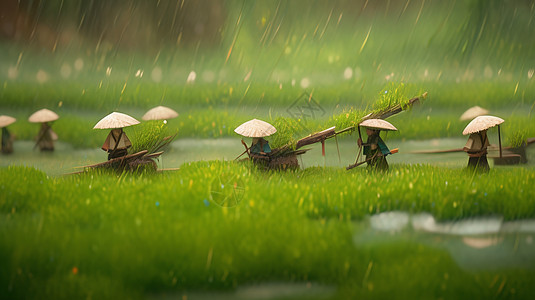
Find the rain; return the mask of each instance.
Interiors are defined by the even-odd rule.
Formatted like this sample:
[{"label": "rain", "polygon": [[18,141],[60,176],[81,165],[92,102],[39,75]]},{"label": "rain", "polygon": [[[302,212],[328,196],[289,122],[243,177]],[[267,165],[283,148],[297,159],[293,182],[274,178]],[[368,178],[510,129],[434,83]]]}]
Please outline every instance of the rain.
[{"label": "rain", "polygon": [[534,239],[535,121],[535,0],[444,0],[201,0],[1,0],[0,5],[0,125],[2,132],[0,163],[0,264],[6,268],[0,278],[0,294],[8,298],[98,299],[337,299],[436,298],[444,299],[533,298],[535,263]]}]

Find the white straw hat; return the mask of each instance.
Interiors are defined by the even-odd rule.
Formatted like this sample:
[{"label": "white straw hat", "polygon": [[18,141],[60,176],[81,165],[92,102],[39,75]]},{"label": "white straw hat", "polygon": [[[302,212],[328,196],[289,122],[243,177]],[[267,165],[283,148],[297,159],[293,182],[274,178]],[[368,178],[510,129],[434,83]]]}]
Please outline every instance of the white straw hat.
[{"label": "white straw hat", "polygon": [[237,127],[234,131],[239,134],[246,137],[265,137],[273,134],[277,131],[275,127],[268,123],[264,121],[256,119],[254,119],[244,123]]},{"label": "white straw hat", "polygon": [[364,127],[381,130],[393,131],[397,131],[397,128],[395,127],[390,123],[384,120],[380,119],[369,119],[360,123],[359,126]]},{"label": "white straw hat", "polygon": [[58,119],[59,117],[56,113],[50,110],[46,109],[42,109],[38,111],[37,111],[30,116],[28,120],[33,123],[39,123],[50,122]]},{"label": "white straw hat", "polygon": [[470,108],[463,113],[460,118],[461,121],[470,120],[471,120],[479,116],[485,115],[489,113],[489,111],[485,109],[478,106],[475,106]]},{"label": "white straw hat", "polygon": [[463,131],[463,135],[467,135],[473,133],[482,131],[503,123],[505,121],[504,120],[498,117],[492,116],[478,116],[469,123]]},{"label": "white straw hat", "polygon": [[142,120],[163,120],[175,118],[178,116],[178,113],[172,109],[164,106],[158,106],[153,108],[146,112],[142,118]]},{"label": "white straw hat", "polygon": [[128,127],[129,126],[141,123],[134,118],[128,115],[121,113],[117,112],[113,112],[99,121],[92,129],[111,129]]},{"label": "white straw hat", "polygon": [[15,122],[16,120],[17,119],[10,116],[4,115],[0,115],[0,128],[6,127]]}]

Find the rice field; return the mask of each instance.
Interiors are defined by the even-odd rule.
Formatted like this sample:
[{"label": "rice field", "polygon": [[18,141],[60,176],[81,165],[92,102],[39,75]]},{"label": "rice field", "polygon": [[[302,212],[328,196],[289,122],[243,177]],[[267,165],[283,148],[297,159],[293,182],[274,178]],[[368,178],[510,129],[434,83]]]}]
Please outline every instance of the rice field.
[{"label": "rice field", "polygon": [[[96,172],[51,178],[41,171],[25,167],[8,167],[0,170],[1,194],[0,199],[3,272],[0,279],[3,294],[9,298],[135,298],[172,296],[177,297],[203,291],[228,293],[244,286],[266,282],[311,283],[335,288],[325,298],[332,299],[361,297],[380,299],[393,292],[407,296],[419,293],[425,298],[438,296],[470,299],[492,297],[528,298],[534,278],[532,253],[525,256],[527,265],[467,271],[453,261],[444,249],[428,239],[411,238],[411,230],[403,231],[409,236],[385,234],[382,243],[354,243],[355,236],[366,233],[366,217],[390,211],[405,211],[412,214],[431,213],[438,221],[495,216],[502,216],[504,221],[535,218],[535,206],[532,185],[535,175],[533,168],[492,169],[489,174],[481,175],[426,165],[394,165],[388,174],[375,174],[359,168],[350,172],[337,168],[312,168],[291,172],[268,172],[257,170],[252,164],[217,161],[186,163],[179,171],[157,174],[121,174]],[[234,197],[232,202],[223,202],[221,196]],[[313,299],[310,294],[302,299]]]},{"label": "rice field", "polygon": [[[148,2],[133,0],[107,4],[110,16],[92,25],[76,19],[79,12],[88,23],[97,5],[65,1],[30,1],[49,30],[79,33],[66,46],[60,38],[50,51],[38,40],[0,40],[0,114],[18,118],[8,129],[16,137],[13,155],[0,155],[0,299],[533,299],[535,279],[535,175],[533,146],[527,150],[528,164],[507,167],[492,165],[489,174],[472,173],[464,168],[468,159],[465,153],[415,155],[410,151],[461,148],[467,140],[461,133],[468,122],[458,120],[463,111],[478,104],[506,121],[501,125],[503,146],[516,146],[535,135],[535,88],[533,52],[534,6],[530,1],[326,1],[221,1],[225,16],[212,41],[191,41],[174,27],[175,19],[161,12],[167,7],[176,13],[175,1]],[[373,110],[402,102],[426,92],[429,96],[419,105],[387,120],[400,129],[384,138],[389,147],[401,150],[389,158],[390,172],[372,173],[363,166],[346,172],[345,167],[356,159],[356,132],[326,142],[327,157],[323,157],[318,143],[298,161],[303,168],[281,172],[259,170],[251,163],[233,161],[244,150],[234,128],[255,117],[274,124],[279,132],[267,139],[276,147],[332,126],[342,129]],[[151,146],[152,137],[178,133],[158,164],[159,168],[180,168],[174,171],[121,173],[94,170],[75,175],[80,166],[106,161],[106,153],[100,149],[109,131],[92,129],[98,120],[115,110],[139,119],[147,110],[161,104],[178,111],[178,118],[125,128],[137,150]],[[51,126],[59,137],[55,153],[40,153],[32,147],[39,125],[26,122],[31,113],[45,107],[61,115]],[[124,18],[144,29],[121,33],[120,41],[109,40]],[[490,144],[497,145],[497,131],[489,130]],[[36,22],[32,36],[41,37],[42,27]],[[170,29],[159,42],[164,27]],[[88,29],[97,36],[83,36]],[[138,47],[123,46],[136,41]]]}]

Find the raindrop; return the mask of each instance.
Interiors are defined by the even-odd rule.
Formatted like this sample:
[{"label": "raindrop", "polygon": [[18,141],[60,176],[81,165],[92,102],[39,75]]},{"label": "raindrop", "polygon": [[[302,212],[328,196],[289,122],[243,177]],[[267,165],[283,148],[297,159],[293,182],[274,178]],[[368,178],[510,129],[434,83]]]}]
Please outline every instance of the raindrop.
[{"label": "raindrop", "polygon": [[144,71],[140,69],[138,69],[135,75],[135,77],[139,77],[139,78],[143,77]]},{"label": "raindrop", "polygon": [[36,77],[37,81],[42,84],[43,83],[45,83],[49,78],[48,73],[41,69],[37,72]]},{"label": "raindrop", "polygon": [[353,76],[353,70],[349,67],[347,67],[344,71],[344,78],[347,79],[351,79]]},{"label": "raindrop", "polygon": [[82,59],[81,58],[77,58],[79,59],[76,59],[74,63],[74,67],[77,71],[81,71],[83,69],[84,65],[84,63]]},{"label": "raindrop", "polygon": [[188,76],[186,82],[189,83],[187,84],[194,83],[196,79],[196,73],[195,71],[191,71]]},{"label": "raindrop", "polygon": [[252,72],[252,70],[248,72],[244,78],[244,82],[246,82],[250,79]]},{"label": "raindrop", "polygon": [[112,71],[112,67],[107,67],[106,72],[106,76],[110,77],[108,76],[110,76]]},{"label": "raindrop", "polygon": [[[300,86],[305,89],[309,87],[310,85],[310,80],[306,77],[302,79],[300,83]],[[292,80],[292,85],[294,85],[293,82]]]},{"label": "raindrop", "polygon": [[291,47],[288,47],[288,45],[285,49],[285,54],[287,55],[291,53],[292,51]]}]

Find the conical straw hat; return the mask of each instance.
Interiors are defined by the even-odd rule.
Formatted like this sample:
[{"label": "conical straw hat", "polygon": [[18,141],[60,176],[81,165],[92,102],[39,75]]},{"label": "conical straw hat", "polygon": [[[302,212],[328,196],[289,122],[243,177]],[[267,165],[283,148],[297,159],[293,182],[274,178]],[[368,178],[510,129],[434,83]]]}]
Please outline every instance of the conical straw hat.
[{"label": "conical straw hat", "polygon": [[158,106],[153,108],[146,112],[142,118],[142,120],[163,120],[175,118],[178,116],[178,113],[172,109],[164,106]]},{"label": "conical straw hat", "polygon": [[396,128],[390,123],[384,120],[380,119],[369,119],[360,123],[359,126],[364,127],[381,130],[393,131],[397,131],[397,128]]},{"label": "conical straw hat", "polygon": [[129,126],[139,124],[140,122],[128,115],[121,113],[117,112],[113,112],[102,119],[92,128],[95,129],[111,129],[128,127]]},{"label": "conical straw hat", "polygon": [[460,118],[461,121],[470,120],[471,120],[479,116],[485,115],[489,113],[489,111],[485,109],[478,106],[475,106],[470,108],[463,113]]},{"label": "conical straw hat", "polygon": [[482,131],[503,123],[505,121],[504,120],[498,117],[492,116],[478,116],[469,123],[463,131],[463,135],[467,135],[473,133]]},{"label": "conical straw hat", "polygon": [[39,123],[50,122],[58,119],[59,117],[56,113],[50,110],[46,109],[42,109],[38,111],[37,111],[30,116],[28,120],[33,123]]},{"label": "conical straw hat", "polygon": [[1,115],[0,118],[0,128],[6,127],[7,126],[15,122],[16,120],[17,119],[10,116],[5,115]]},{"label": "conical straw hat", "polygon": [[273,134],[277,131],[275,127],[268,123],[264,121],[256,119],[254,119],[244,123],[237,127],[234,131],[239,134],[243,136],[250,137],[265,137]]}]

